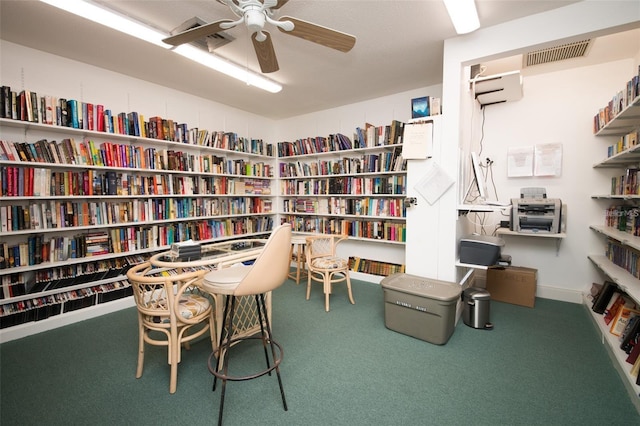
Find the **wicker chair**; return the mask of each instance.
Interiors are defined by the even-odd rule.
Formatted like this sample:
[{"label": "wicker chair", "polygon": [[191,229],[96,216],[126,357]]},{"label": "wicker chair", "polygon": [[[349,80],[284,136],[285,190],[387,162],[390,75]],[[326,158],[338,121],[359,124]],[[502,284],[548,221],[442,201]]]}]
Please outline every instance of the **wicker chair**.
[{"label": "wicker chair", "polygon": [[139,348],[136,378],[141,378],[143,371],[145,343],[158,346],[166,346],[168,350],[168,363],[170,367],[170,393],[175,393],[177,386],[177,369],[181,359],[181,347],[183,343],[188,349],[188,343],[209,332],[213,351],[217,348],[213,305],[205,293],[201,294],[197,285],[207,271],[201,271],[185,273],[177,273],[152,268],[149,261],[135,266],[127,272],[127,277],[133,288],[138,313],[139,333]]},{"label": "wicker chair", "polygon": [[305,250],[308,272],[308,279],[306,297],[308,301],[310,297],[311,287],[312,280],[323,283],[323,289],[325,296],[325,310],[329,312],[329,297],[332,291],[332,285],[336,283],[346,282],[350,304],[355,304],[352,292],[349,271],[348,260],[340,257],[336,256],[336,248],[339,243],[349,238],[344,235],[332,235],[324,234],[322,235],[308,236]]}]

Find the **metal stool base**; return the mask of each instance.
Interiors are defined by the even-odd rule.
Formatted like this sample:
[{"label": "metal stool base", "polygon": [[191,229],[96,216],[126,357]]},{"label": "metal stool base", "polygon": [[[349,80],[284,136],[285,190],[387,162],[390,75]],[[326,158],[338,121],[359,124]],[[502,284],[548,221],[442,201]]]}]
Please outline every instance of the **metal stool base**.
[{"label": "metal stool base", "polygon": [[[226,385],[227,381],[245,381],[257,378],[275,371],[277,376],[284,409],[288,410],[279,368],[283,355],[282,345],[272,339],[272,335],[263,294],[255,295],[256,308],[261,330],[260,335],[248,336],[233,338],[233,319],[235,311],[236,296],[231,295],[227,296],[224,314],[224,323],[220,337],[220,342],[217,350],[211,353],[208,359],[208,369],[214,375],[213,392],[216,388],[217,378],[222,381],[221,397],[220,402],[218,425],[222,425],[222,419]],[[253,374],[242,376],[228,375],[229,351],[234,343],[249,339],[262,339],[267,368]],[[268,348],[270,348],[271,356],[270,358]]]}]

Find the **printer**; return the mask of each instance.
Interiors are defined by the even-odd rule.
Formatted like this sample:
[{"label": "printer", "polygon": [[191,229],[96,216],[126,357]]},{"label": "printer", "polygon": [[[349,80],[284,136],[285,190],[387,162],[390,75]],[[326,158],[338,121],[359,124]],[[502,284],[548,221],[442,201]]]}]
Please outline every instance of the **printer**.
[{"label": "printer", "polygon": [[511,226],[512,231],[523,233],[560,233],[562,224],[562,203],[560,199],[555,199],[547,198],[546,191],[544,188],[521,188],[521,197],[512,199]]}]

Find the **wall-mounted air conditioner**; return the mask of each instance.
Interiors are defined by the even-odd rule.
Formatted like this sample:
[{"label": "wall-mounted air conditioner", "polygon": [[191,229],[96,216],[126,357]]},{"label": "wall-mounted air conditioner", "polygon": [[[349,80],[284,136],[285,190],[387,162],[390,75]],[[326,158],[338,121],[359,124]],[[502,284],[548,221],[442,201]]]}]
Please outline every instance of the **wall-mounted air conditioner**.
[{"label": "wall-mounted air conditioner", "polygon": [[519,70],[505,73],[488,76],[482,76],[471,80],[472,88],[476,99],[482,106],[505,102],[520,100],[523,96],[523,81]]}]

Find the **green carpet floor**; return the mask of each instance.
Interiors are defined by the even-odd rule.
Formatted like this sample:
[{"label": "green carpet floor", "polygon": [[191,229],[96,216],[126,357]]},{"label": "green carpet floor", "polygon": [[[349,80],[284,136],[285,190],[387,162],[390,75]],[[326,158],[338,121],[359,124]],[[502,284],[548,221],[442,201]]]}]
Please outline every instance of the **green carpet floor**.
[{"label": "green carpet floor", "polygon": [[[538,298],[534,309],[496,302],[491,302],[491,320],[496,328],[490,331],[472,329],[460,321],[446,345],[435,345],[388,330],[384,324],[383,294],[379,285],[354,281],[355,305],[349,305],[344,287],[338,286],[331,298],[331,311],[326,314],[320,286],[315,287],[310,301],[305,300],[305,287],[289,281],[274,292],[273,311],[274,335],[285,349],[281,370],[289,410],[284,412],[275,376],[228,384],[224,415],[225,425],[640,425],[640,419],[583,306]],[[207,340],[198,342],[185,352],[179,369],[177,393],[168,393],[169,372],[164,348],[148,347],[143,378],[135,379],[137,343],[136,311],[132,308],[0,345],[1,388],[0,424],[5,425],[216,425],[220,393],[211,391],[212,377],[205,366],[210,350]],[[251,355],[251,344],[236,347],[231,362],[251,364],[263,354]]]}]

